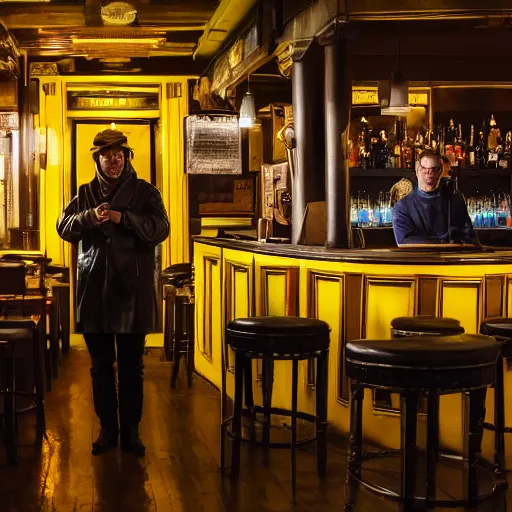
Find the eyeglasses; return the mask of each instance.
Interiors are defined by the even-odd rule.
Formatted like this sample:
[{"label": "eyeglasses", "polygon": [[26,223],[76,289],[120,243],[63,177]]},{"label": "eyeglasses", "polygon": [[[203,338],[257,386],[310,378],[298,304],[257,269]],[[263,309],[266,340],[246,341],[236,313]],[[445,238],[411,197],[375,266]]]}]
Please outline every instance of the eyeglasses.
[{"label": "eyeglasses", "polygon": [[420,166],[419,168],[422,172],[426,173],[430,171],[434,172],[435,173],[440,172],[442,169],[442,167],[431,167],[429,168]]}]

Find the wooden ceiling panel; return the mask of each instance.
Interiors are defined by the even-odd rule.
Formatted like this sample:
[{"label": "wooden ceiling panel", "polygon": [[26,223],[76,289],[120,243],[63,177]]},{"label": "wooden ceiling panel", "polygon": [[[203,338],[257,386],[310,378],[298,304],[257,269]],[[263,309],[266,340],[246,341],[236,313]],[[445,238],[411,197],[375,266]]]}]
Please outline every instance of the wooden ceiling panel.
[{"label": "wooden ceiling panel", "polygon": [[128,2],[138,13],[135,22],[129,26],[103,26],[101,7],[109,2],[105,0],[73,0],[64,2],[34,3],[7,3],[0,6],[0,20],[16,38],[20,49],[25,50],[33,57],[42,56],[86,56],[90,58],[99,58],[117,55],[123,57],[173,56],[188,56],[192,55],[205,28],[219,4],[219,0],[132,0]]}]

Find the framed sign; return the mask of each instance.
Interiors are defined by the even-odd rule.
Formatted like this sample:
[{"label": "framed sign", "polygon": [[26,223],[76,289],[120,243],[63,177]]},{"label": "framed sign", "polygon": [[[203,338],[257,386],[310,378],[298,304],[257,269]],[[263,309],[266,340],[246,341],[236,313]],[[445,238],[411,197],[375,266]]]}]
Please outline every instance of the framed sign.
[{"label": "framed sign", "polygon": [[185,120],[186,162],[186,172],[190,174],[242,174],[241,149],[241,138],[237,115],[229,114],[215,114],[209,115],[201,114],[188,116]]}]

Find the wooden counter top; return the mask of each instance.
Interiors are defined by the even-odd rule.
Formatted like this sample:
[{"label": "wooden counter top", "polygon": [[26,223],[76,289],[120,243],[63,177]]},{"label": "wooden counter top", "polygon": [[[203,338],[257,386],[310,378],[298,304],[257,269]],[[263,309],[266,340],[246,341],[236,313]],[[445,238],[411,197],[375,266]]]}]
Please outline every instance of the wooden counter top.
[{"label": "wooden counter top", "polygon": [[439,248],[421,250],[417,249],[393,248],[387,249],[330,249],[324,247],[269,243],[262,243],[254,241],[204,237],[194,237],[195,242],[224,248],[285,257],[327,261],[334,261],[356,263],[400,264],[425,265],[450,265],[465,264],[478,265],[501,264],[512,264],[512,250],[487,248],[483,250],[477,249],[462,250],[452,248],[448,245],[440,245]]}]

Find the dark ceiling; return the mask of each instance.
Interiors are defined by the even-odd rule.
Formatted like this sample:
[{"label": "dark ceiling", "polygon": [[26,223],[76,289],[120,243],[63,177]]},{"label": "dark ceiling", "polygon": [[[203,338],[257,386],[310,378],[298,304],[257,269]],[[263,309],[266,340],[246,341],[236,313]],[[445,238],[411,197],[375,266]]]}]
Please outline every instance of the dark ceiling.
[{"label": "dark ceiling", "polygon": [[16,40],[19,48],[26,51],[30,59],[39,58],[57,58],[80,57],[114,62],[129,58],[166,57],[191,57],[196,50],[200,38],[219,4],[219,0],[130,0],[126,2],[114,2],[107,0],[77,0],[41,2],[12,1],[8,2],[0,0],[0,19]]}]

